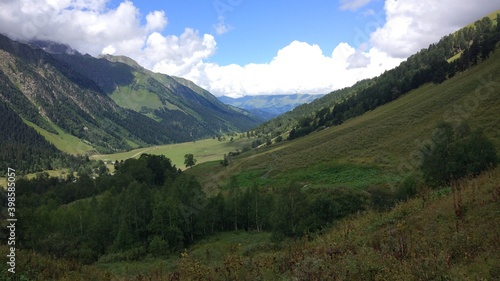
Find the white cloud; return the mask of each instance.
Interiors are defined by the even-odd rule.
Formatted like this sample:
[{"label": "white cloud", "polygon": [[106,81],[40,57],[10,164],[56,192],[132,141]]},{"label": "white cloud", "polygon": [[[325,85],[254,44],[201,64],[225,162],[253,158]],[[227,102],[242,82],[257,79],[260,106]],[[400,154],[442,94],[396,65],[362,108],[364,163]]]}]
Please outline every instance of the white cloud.
[{"label": "white cloud", "polygon": [[116,49],[112,46],[114,45],[109,45],[107,46],[103,49],[102,54],[106,54],[113,55],[116,53]]},{"label": "white cloud", "polygon": [[384,9],[386,13],[386,23],[371,34],[370,42],[375,46],[394,57],[405,58],[432,43],[439,41],[440,38],[468,24],[493,11],[500,9],[500,2],[497,0],[458,1],[452,0],[440,0],[442,1],[428,0],[400,1],[396,0],[386,0]]},{"label": "white cloud", "polygon": [[[391,59],[381,52],[374,50],[367,52],[357,51],[346,43],[339,44],[330,55],[325,55],[318,45],[311,45],[304,42],[294,41],[287,46],[279,50],[276,55],[269,63],[261,64],[248,64],[244,66],[234,65],[221,66],[211,63],[200,63],[194,66],[189,73],[183,74],[186,78],[191,79],[217,95],[228,95],[234,97],[247,95],[278,94],[293,93],[297,92],[314,94],[327,93],[333,90],[351,85],[357,81],[376,75],[400,63],[401,59]],[[349,60],[355,53],[366,57],[365,68],[349,68]]]},{"label": "white cloud", "polygon": [[348,10],[355,11],[364,6],[365,6],[371,2],[373,0],[340,0],[341,5],[340,9],[343,10]]},{"label": "white cloud", "polygon": [[145,56],[147,61],[155,63],[151,65],[153,71],[160,72],[172,75],[185,76],[192,68],[203,60],[209,57],[215,52],[216,45],[215,38],[211,35],[205,34],[201,38],[198,33],[188,27],[180,37],[174,36],[164,36],[156,32],[152,34],[148,37],[144,51]]},{"label": "white cloud", "polygon": [[218,23],[215,25],[214,26],[215,32],[219,35],[221,35],[230,31],[232,28],[231,26],[226,24],[223,16],[219,16],[218,19]]},{"label": "white cloud", "polygon": [[[370,10],[365,11],[364,15],[375,19],[353,35],[359,49],[355,49],[346,43],[341,43],[333,50],[324,52],[318,45],[295,41],[277,51],[275,57],[268,63],[240,65],[220,65],[206,61],[216,52],[217,43],[214,36],[209,34],[200,34],[192,28],[186,28],[181,35],[164,35],[168,20],[164,11],[150,11],[144,16],[131,1],[125,0],[113,9],[106,7],[107,0],[0,0],[0,32],[14,38],[26,40],[34,37],[67,43],[80,52],[95,55],[102,53],[125,55],[134,59],[146,68],[171,75],[181,76],[191,80],[215,94],[236,96],[262,94],[311,93],[326,93],[339,88],[349,86],[359,80],[375,76],[397,65],[408,56],[436,41],[441,37],[463,26],[500,7],[498,0],[458,1],[409,0],[403,1],[385,0],[385,14]],[[341,9],[355,11],[368,4],[372,0],[341,0]],[[214,29],[215,34],[222,34],[231,29],[220,15]]]},{"label": "white cloud", "polygon": [[146,30],[149,31],[162,31],[167,24],[168,22],[165,16],[165,15],[164,11],[156,11],[149,13],[146,17],[147,24],[146,26]]}]

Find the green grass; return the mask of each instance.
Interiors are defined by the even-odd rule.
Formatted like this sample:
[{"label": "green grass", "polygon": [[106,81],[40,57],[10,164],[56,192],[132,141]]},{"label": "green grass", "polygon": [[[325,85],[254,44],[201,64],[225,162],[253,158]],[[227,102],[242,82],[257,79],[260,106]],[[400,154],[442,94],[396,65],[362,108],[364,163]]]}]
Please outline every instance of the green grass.
[{"label": "green grass", "polygon": [[74,136],[65,132],[60,128],[49,120],[48,120],[50,124],[59,134],[54,134],[46,131],[33,123],[23,119],[25,123],[33,128],[48,141],[61,151],[69,154],[78,155],[76,154],[82,155],[89,151],[94,149],[92,146],[85,143],[81,140]]},{"label": "green grass", "polygon": [[[205,239],[198,242],[187,249],[187,254],[200,261],[203,265],[214,266],[221,265],[225,259],[229,254],[240,255],[250,255],[256,252],[271,251],[274,247],[270,240],[270,233],[262,232],[225,232],[212,235]],[[141,261],[103,262],[97,262],[94,266],[99,269],[109,272],[116,278],[120,278],[141,275],[162,274],[167,272],[176,270],[179,262],[178,255],[172,255],[168,257],[159,258],[147,257]]]},{"label": "green grass", "polygon": [[226,232],[217,234],[210,236],[205,239],[198,242],[189,248],[189,254],[199,260],[203,263],[209,265],[216,265],[221,263],[227,254],[248,255],[254,252],[266,250],[270,250],[273,246],[270,240],[271,234],[266,232],[247,232],[241,231],[239,232]]},{"label": "green grass", "polygon": [[[331,163],[333,164],[324,164],[312,165],[308,167],[291,170],[281,174],[277,165],[269,165],[269,167],[242,171],[236,175],[239,187],[250,187],[254,185],[268,188],[285,186],[292,183],[297,183],[308,188],[325,187],[344,187],[361,188],[376,185],[386,185],[391,183],[400,181],[402,179],[393,174],[387,173],[382,169],[376,166],[349,164]],[[229,181],[219,183],[223,189],[228,185]]]},{"label": "green grass", "polygon": [[99,155],[95,155],[90,158],[94,160],[113,161],[117,160],[119,161],[131,158],[136,158],[143,154],[164,155],[170,159],[171,159],[173,164],[180,168],[184,168],[184,155],[189,153],[193,154],[198,164],[211,161],[218,161],[222,160],[224,155],[231,151],[243,150],[244,147],[251,145],[252,139],[235,137],[235,141],[231,142],[229,140],[220,142],[216,139],[206,139],[193,142],[189,142],[144,148],[137,149],[126,152],[111,154]]},{"label": "green grass", "polygon": [[[211,173],[202,178],[205,188],[216,188],[220,182],[227,182],[229,177],[237,175],[245,182],[245,178],[258,178],[267,173],[266,184],[279,185],[291,181],[302,181],[306,184],[343,184],[357,186],[376,184],[389,178],[396,180],[405,176],[405,173],[417,170],[419,153],[423,143],[431,142],[433,129],[441,122],[457,120],[467,122],[472,129],[482,128],[500,152],[500,85],[500,50],[493,52],[490,59],[467,71],[459,74],[439,85],[427,84],[394,101],[337,126],[331,127],[292,141],[286,141],[267,147],[260,148],[237,156],[229,166],[224,168],[212,168]],[[330,172],[338,164],[354,165],[340,174]]]},{"label": "green grass", "polygon": [[[55,170],[48,170],[44,171],[44,172],[49,174],[50,177],[55,177],[59,178],[61,177],[65,178],[69,172],[69,169],[59,169]],[[16,175],[16,179],[18,179],[22,176],[27,178],[28,179],[32,179],[36,177],[38,173],[30,173],[32,174],[20,175]],[[7,178],[3,177],[0,177],[0,188],[3,187],[5,188],[7,185]]]},{"label": "green grass", "polygon": [[120,89],[112,93],[110,96],[113,100],[117,104],[122,107],[130,109],[139,112],[143,106],[152,109],[158,109],[163,106],[160,100],[157,95],[152,93],[145,89],[140,90],[136,91],[132,91],[129,87],[121,87]]},{"label": "green grass", "polygon": [[462,54],[462,52],[460,52],[456,54],[455,55],[448,59],[447,60],[448,63],[450,63],[460,58]]}]

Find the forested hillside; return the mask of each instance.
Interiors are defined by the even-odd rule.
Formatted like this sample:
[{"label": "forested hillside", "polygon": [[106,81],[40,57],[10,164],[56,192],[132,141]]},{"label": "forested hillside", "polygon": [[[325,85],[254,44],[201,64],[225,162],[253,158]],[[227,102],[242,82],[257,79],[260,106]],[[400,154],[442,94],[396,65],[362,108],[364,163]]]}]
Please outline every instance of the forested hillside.
[{"label": "forested hillside", "polygon": [[[32,172],[42,169],[50,169],[52,164],[52,160],[62,156],[60,152],[52,145],[50,144],[32,128],[23,123],[22,119],[11,109],[7,106],[3,100],[0,100],[0,118],[3,122],[0,122],[0,146],[2,148],[0,151],[0,171],[6,171],[8,167],[17,167],[21,170]],[[37,158],[37,162],[32,160]]]},{"label": "forested hillside", "polygon": [[293,111],[263,124],[256,128],[256,131],[273,138],[289,131],[288,138],[292,139],[306,135],[318,129],[341,124],[345,121],[394,100],[427,83],[439,84],[460,72],[466,71],[481,61],[487,59],[500,39],[500,27],[498,23],[499,13],[494,20],[487,16],[471,25],[444,37],[437,43],[430,46],[411,56],[397,67],[384,73],[378,77],[365,81],[359,82],[352,87],[332,92],[324,97],[310,104],[299,107]]},{"label": "forested hillside", "polygon": [[167,129],[166,133],[174,142],[188,141],[205,137],[210,137],[221,132],[240,131],[245,131],[258,124],[260,120],[246,112],[229,107],[220,102],[209,92],[197,86],[191,81],[158,73],[154,73],[142,67],[130,58],[119,56],[106,55],[99,58],[88,56],[61,54],[53,54],[58,59],[67,63],[83,75],[96,82],[119,106],[136,111],[157,121]]},{"label": "forested hillside", "polygon": [[[190,82],[151,72],[144,69],[130,59],[121,57],[94,58],[88,55],[82,55],[64,45],[37,41],[33,41],[30,45],[14,41],[0,34],[0,100],[26,122],[45,136],[50,134],[50,139],[59,151],[79,154],[110,153],[148,146],[194,140],[205,137],[210,137],[226,132],[246,130],[260,122],[248,113],[222,104],[214,96]],[[49,158],[27,153],[23,159],[34,163],[42,161],[47,165],[34,164],[29,170],[24,170],[28,166],[17,162],[18,158],[1,158],[0,162],[8,162],[18,167],[19,172],[40,171],[55,164]],[[26,137],[24,145],[28,150],[31,144],[32,137]],[[33,149],[37,147],[38,143],[33,143]],[[6,156],[7,152],[2,151],[1,155]],[[3,122],[3,126],[12,126]],[[46,49],[52,53],[45,52],[42,48]]]},{"label": "forested hillside", "polygon": [[52,133],[56,133],[55,129],[51,128],[52,124],[62,129],[66,132],[88,142],[97,150],[110,152],[130,148],[132,142],[137,145],[156,144],[170,142],[170,138],[162,132],[166,131],[164,127],[143,115],[119,107],[108,97],[95,82],[79,74],[67,64],[55,59],[49,54],[43,51],[1,36],[0,41],[0,54],[2,58],[1,69],[6,85],[0,94],[5,101],[20,115]]}]

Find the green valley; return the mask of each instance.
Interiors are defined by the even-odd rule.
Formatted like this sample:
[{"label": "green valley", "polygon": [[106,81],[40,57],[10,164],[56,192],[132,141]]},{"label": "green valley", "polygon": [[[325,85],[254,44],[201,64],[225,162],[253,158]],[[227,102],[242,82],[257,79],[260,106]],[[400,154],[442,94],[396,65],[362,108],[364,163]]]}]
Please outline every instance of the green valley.
[{"label": "green valley", "polygon": [[[23,165],[15,176],[0,179],[0,192],[0,255],[15,259],[16,276],[4,266],[0,270],[0,280],[479,280],[500,280],[500,97],[500,10],[416,53],[396,67],[379,76],[333,92],[261,124],[247,111],[220,103],[212,94],[187,79],[150,72],[128,57],[105,55],[98,58],[79,54],[57,53],[49,56],[38,49],[0,37],[0,113],[8,122],[1,122],[0,169]],[[39,97],[32,91],[31,82],[43,88]],[[56,112],[63,102],[69,103],[67,111]],[[43,75],[54,78],[43,87]],[[13,216],[15,220],[15,238],[12,233]],[[63,84],[72,89],[66,95]]]}]

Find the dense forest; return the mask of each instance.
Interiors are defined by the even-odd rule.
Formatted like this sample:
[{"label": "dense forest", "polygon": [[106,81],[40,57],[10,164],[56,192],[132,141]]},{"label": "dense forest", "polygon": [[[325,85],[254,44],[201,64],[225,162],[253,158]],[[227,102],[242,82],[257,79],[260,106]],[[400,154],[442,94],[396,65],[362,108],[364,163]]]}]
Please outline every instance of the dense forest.
[{"label": "dense forest", "polygon": [[[317,189],[306,192],[292,182],[288,187],[278,190],[266,190],[255,187],[244,189],[239,187],[236,179],[232,178],[228,186],[219,194],[209,197],[202,190],[200,183],[193,177],[185,174],[175,167],[167,157],[143,154],[139,159],[130,159],[116,164],[117,170],[113,176],[106,173],[105,166],[99,166],[86,172],[80,172],[77,178],[70,174],[65,179],[49,178],[47,174],[42,173],[32,180],[19,179],[16,184],[16,203],[23,206],[18,212],[18,219],[23,222],[19,230],[18,244],[20,248],[33,250],[58,257],[75,259],[89,264],[101,258],[112,260],[123,260],[138,259],[147,255],[164,256],[177,252],[203,237],[222,231],[272,231],[274,239],[279,240],[286,236],[297,237],[309,232],[319,231],[334,220],[368,207],[371,203],[365,193],[345,188],[333,189]],[[2,192],[2,202],[6,198]],[[95,174],[100,175],[93,180]]]},{"label": "dense forest", "polygon": [[3,122],[0,122],[0,131],[3,132],[0,136],[0,171],[6,171],[9,167],[14,168],[20,172],[29,173],[57,168],[69,168],[76,171],[88,165],[89,161],[87,157],[75,156],[62,153],[54,146],[46,140],[32,128],[25,124],[21,118],[0,99],[0,118]]}]

